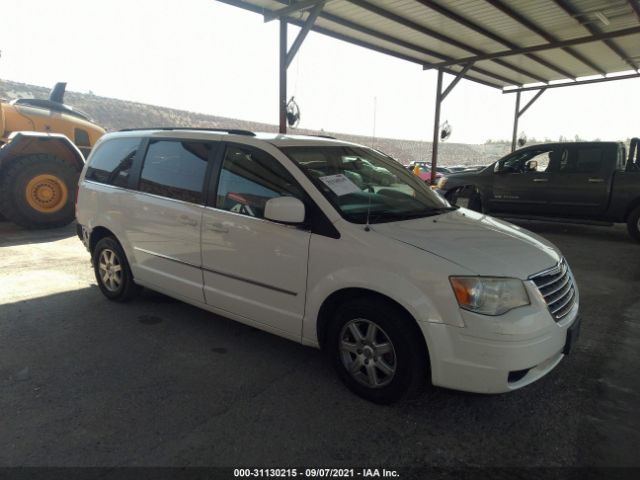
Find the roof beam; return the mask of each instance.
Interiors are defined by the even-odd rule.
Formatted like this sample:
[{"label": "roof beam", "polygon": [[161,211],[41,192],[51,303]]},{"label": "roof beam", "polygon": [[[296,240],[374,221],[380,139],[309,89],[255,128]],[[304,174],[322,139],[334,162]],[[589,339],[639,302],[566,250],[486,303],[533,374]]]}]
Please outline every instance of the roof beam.
[{"label": "roof beam", "polygon": [[[540,36],[549,42],[552,43],[558,42],[558,38],[551,34],[532,22],[527,18],[521,15],[514,10],[503,3],[499,0],[485,0],[491,5],[514,20]],[[567,47],[562,49],[587,66],[603,75],[606,75],[606,70],[599,66],[572,48]],[[570,78],[575,78],[575,76],[571,76]]]},{"label": "roof beam", "polygon": [[[635,70],[639,68],[620,47],[611,40],[604,40],[604,43],[626,63]],[[568,2],[565,0],[553,0],[558,6],[577,21],[576,16],[580,14],[581,12],[575,8]],[[598,26],[586,24],[580,24],[591,33],[595,35],[596,34],[603,33]]]},{"label": "roof beam", "polygon": [[616,38],[629,35],[640,34],[640,27],[632,27],[632,28],[586,36],[564,41],[560,41],[553,43],[547,43],[530,47],[518,48],[477,56],[472,56],[458,59],[448,62],[443,62],[434,64],[434,68],[445,66],[458,65],[465,64],[471,61],[479,61],[502,57],[506,57],[514,55],[563,47],[569,45],[576,45],[589,43],[606,39]]},{"label": "roof beam", "polygon": [[[439,32],[414,22],[408,19],[395,14],[364,0],[347,0],[350,2],[364,9],[395,22],[415,31],[447,43],[463,50],[469,51],[475,55],[482,55],[484,52]],[[510,64],[501,60],[495,60],[496,63],[510,70],[540,82],[546,82],[547,80],[521,68]],[[510,83],[518,83],[512,79]]]},{"label": "roof beam", "polygon": [[470,63],[465,65],[463,69],[458,73],[454,79],[440,96],[441,100],[444,100],[457,84],[464,76],[472,66],[474,64]]},{"label": "roof beam", "polygon": [[530,91],[551,88],[557,88],[580,85],[590,84],[636,78],[640,78],[640,73],[633,73],[635,74],[618,75],[618,76],[598,78],[594,79],[582,80],[537,86],[516,88],[512,89],[503,89],[503,94]]},{"label": "roof beam", "polygon": [[264,23],[269,22],[273,20],[288,16],[293,13],[295,13],[317,5],[319,3],[324,3],[324,0],[302,0],[297,2],[293,3],[289,6],[275,11],[271,11],[265,12],[264,17]]},{"label": "roof beam", "polygon": [[[408,49],[437,58],[447,60],[453,60],[452,58],[442,54],[373,30],[324,12],[318,15],[322,18],[386,42],[393,43]],[[420,65],[424,68],[432,66],[431,62],[395,51],[366,41],[361,40],[321,27],[316,24],[310,29],[315,32],[380,53]],[[256,5],[240,0],[217,0],[220,2],[248,10],[261,15],[265,14],[265,9]],[[477,67],[472,70],[484,76],[496,80],[501,83],[511,84],[520,86],[520,83]],[[503,85],[468,74],[464,77],[469,80],[492,88],[503,89]],[[288,23],[301,27],[305,24],[301,19],[287,18]],[[444,67],[443,72],[456,76],[458,72]],[[275,0],[285,4],[287,0]]]},{"label": "roof beam", "polygon": [[[418,0],[421,4],[462,25],[511,49],[518,49],[520,47],[507,39],[456,13],[444,7],[429,0]],[[526,56],[544,66],[569,78],[573,78],[572,74],[536,55],[528,54]]]},{"label": "roof beam", "polygon": [[[384,41],[433,57],[445,60],[452,60],[453,58],[432,50],[426,48],[368,28],[340,17],[325,12],[321,12],[319,17],[345,27]],[[517,85],[522,85],[521,83],[514,80],[486,70],[479,67],[475,67],[471,69],[484,76],[495,79],[502,83]],[[239,6],[250,5],[240,0],[219,0],[221,1]],[[415,63],[420,63],[423,67],[431,67],[431,62],[414,58]],[[341,35],[342,40],[353,43],[358,44],[356,40],[346,35]],[[474,81],[490,86],[496,86],[493,83],[481,80],[474,77]],[[288,22],[301,26],[301,22],[296,19],[290,18]],[[456,76],[457,72],[449,70],[445,72]],[[318,31],[322,30],[315,25],[311,30]],[[401,54],[394,55],[399,58],[406,57]],[[286,3],[286,0],[275,0],[281,3]],[[326,27],[322,32],[330,32]],[[361,42],[371,46],[372,44],[368,42]],[[390,49],[384,49],[388,52],[392,52]],[[260,9],[261,14],[264,11]]]},{"label": "roof beam", "polygon": [[[313,30],[318,33],[368,49],[410,62],[419,64],[424,67],[425,61],[402,54],[368,42],[352,38],[347,36],[318,26],[314,26]],[[480,84],[494,88],[500,89],[504,88],[498,84],[472,76],[467,73],[464,78]],[[446,68],[442,71],[454,76],[459,74],[454,71]],[[300,26],[301,22],[297,20],[289,19],[288,22]],[[220,0],[228,3],[235,0]],[[491,76],[491,74],[486,74],[479,72],[486,76]]]},{"label": "roof beam", "polygon": [[[355,23],[330,14],[323,13],[319,14],[322,18],[381,40],[427,55],[437,58],[441,58],[447,60],[453,60],[453,58],[443,54],[397,38],[368,28]],[[475,67],[471,69],[483,75],[497,80],[503,83],[521,85],[516,81],[478,67]],[[432,67],[432,62],[422,60],[421,62],[424,68],[427,69]],[[447,73],[458,74],[454,72],[448,71]]]},{"label": "roof beam", "polygon": [[313,8],[293,43],[290,49],[286,54],[285,64],[287,68],[289,67],[311,28],[314,24],[326,1],[322,0],[314,4]]}]

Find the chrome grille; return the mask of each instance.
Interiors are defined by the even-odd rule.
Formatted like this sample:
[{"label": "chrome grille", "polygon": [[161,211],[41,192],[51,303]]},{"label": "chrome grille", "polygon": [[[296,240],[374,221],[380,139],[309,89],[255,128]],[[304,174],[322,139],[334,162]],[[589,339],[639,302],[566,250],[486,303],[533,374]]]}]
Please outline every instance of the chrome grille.
[{"label": "chrome grille", "polygon": [[532,276],[531,279],[537,286],[544,298],[548,306],[550,312],[556,321],[559,321],[569,313],[576,301],[575,289],[574,282],[566,261],[563,258],[560,263],[555,267]]}]

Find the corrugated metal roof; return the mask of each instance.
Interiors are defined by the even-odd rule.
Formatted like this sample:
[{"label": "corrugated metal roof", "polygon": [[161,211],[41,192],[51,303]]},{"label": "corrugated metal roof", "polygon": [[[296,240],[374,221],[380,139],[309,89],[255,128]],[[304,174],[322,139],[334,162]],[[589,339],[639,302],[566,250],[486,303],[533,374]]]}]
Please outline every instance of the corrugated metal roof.
[{"label": "corrugated metal roof", "polygon": [[[640,0],[324,0],[322,11],[311,30],[422,65],[425,69],[440,68],[450,73],[460,72],[466,63],[473,62],[464,78],[502,89],[577,79],[581,77],[604,76],[623,72],[640,75]],[[275,14],[280,10],[298,3],[305,7],[283,16],[294,25],[303,25],[315,3],[311,0],[218,0],[265,15]]]}]

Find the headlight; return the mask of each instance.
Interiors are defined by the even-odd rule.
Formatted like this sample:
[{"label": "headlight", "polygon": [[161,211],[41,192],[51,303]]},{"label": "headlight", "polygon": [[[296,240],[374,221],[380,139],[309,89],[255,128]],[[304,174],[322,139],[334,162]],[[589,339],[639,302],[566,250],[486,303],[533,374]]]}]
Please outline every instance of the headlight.
[{"label": "headlight", "polygon": [[485,315],[501,315],[515,308],[531,304],[522,280],[512,278],[470,277],[450,277],[450,281],[459,304],[461,308]]},{"label": "headlight", "polygon": [[438,180],[437,187],[440,189],[444,189],[445,186],[447,182],[447,178],[444,176]]}]

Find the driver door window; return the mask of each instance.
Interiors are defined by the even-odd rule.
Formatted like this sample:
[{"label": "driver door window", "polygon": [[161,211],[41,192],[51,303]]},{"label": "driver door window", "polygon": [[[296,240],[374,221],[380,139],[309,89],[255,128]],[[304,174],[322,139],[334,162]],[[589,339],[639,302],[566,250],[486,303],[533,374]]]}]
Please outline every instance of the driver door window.
[{"label": "driver door window", "polygon": [[301,190],[291,175],[277,160],[261,150],[233,145],[228,145],[219,180],[216,202],[216,208],[257,218],[263,218],[266,201],[270,199],[283,196],[293,196],[302,200]]},{"label": "driver door window", "polygon": [[552,157],[553,151],[552,149],[535,149],[517,153],[504,161],[501,166],[500,173],[525,173],[529,174],[544,173],[548,172]]}]

